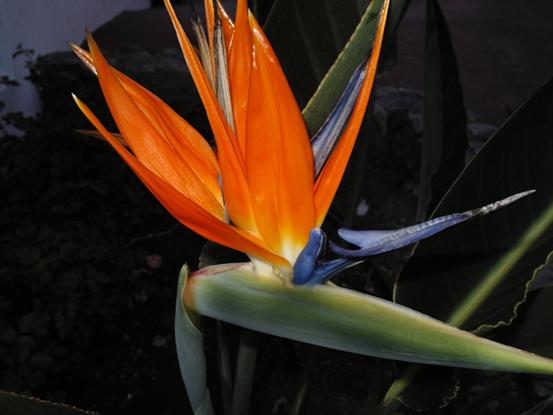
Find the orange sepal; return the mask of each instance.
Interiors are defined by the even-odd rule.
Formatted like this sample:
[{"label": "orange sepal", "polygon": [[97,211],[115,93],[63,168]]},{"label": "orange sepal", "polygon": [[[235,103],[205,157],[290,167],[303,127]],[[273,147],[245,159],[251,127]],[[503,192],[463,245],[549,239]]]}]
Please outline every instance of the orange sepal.
[{"label": "orange sepal", "polygon": [[[205,139],[191,126],[164,102],[148,90],[115,69],[110,68],[147,118],[184,159],[190,166],[193,171],[197,172],[216,197],[222,202],[222,197],[217,177],[219,173],[218,163],[215,154]],[[71,45],[75,52],[94,74],[98,74],[91,55],[81,48],[75,45]],[[165,134],[163,125],[170,126],[171,133]],[[160,124],[161,119],[166,121]]]},{"label": "orange sepal", "polygon": [[[187,162],[169,143],[166,135],[160,133],[161,128],[165,134],[174,134],[169,126],[160,127],[164,123],[163,114],[158,120],[157,126],[152,123],[152,118],[145,115],[138,104],[122,85],[105,60],[91,36],[87,33],[91,54],[106,101],[122,135],[136,157],[150,170],[169,183],[181,193],[201,204],[209,211],[220,218],[225,218],[219,190],[219,194],[214,194],[205,181],[214,181],[217,177],[199,176],[206,171],[201,172],[195,171]],[[146,101],[148,97],[140,95]]]}]

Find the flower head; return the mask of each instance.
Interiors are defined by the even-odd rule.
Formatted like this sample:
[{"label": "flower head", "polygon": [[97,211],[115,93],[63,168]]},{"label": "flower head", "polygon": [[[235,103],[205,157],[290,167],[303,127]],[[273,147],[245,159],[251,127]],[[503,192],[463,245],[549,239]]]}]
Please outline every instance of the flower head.
[{"label": "flower head", "polygon": [[87,37],[90,53],[73,46],[77,54],[97,75],[109,108],[120,131],[120,137],[107,131],[85,104],[75,98],[80,108],[101,134],[117,151],[171,214],[185,225],[206,238],[249,255],[259,272],[274,272],[289,282],[293,277],[293,268],[298,257],[308,243],[311,230],[320,227],[327,213],[350,156],[369,98],[382,39],[384,24],[380,24],[371,58],[354,75],[355,94],[349,93],[349,104],[339,106],[335,118],[346,119],[339,127],[328,128],[313,143],[326,143],[326,148],[335,148],[315,156],[301,113],[276,56],[261,28],[247,9],[246,0],[238,0],[236,19],[233,23],[220,4],[215,14],[213,2],[206,1],[207,40],[199,24],[195,24],[200,46],[200,59],[177,19],[170,2],[165,0],[187,63],[206,110],[216,143],[216,150],[212,149],[204,138],[160,99],[124,75],[109,66],[89,33]]}]

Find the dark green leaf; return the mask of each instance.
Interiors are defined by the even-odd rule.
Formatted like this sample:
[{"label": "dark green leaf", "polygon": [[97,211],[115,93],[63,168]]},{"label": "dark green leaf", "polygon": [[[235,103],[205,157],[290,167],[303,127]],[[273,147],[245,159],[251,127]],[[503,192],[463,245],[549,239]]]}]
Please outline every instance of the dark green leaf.
[{"label": "dark green leaf", "polygon": [[[523,190],[536,189],[536,193],[512,205],[486,216],[451,229],[419,243],[412,258],[404,269],[396,286],[395,298],[397,302],[467,330],[485,330],[511,321],[516,315],[516,308],[526,298],[527,286],[538,268],[546,262],[548,256],[553,250],[553,171],[549,168],[553,154],[553,79],[551,79],[522,107],[506,123],[483,148],[458,179],[442,201],[434,215],[439,216],[483,204]],[[402,375],[396,383],[397,396],[407,392],[412,377],[408,379]]]},{"label": "dark green leaf", "polygon": [[[443,407],[456,397],[460,387],[460,383],[455,375],[455,369],[446,367],[434,366],[424,366],[424,370],[420,370],[415,379],[399,398],[400,402],[406,406],[420,411],[429,409],[434,406]],[[421,367],[418,365],[412,365],[410,366]]]},{"label": "dark green leaf", "polygon": [[524,320],[517,326],[516,335],[513,342],[514,346],[536,353],[539,353],[549,358],[553,358],[553,331],[548,329],[544,331],[544,327],[549,329],[553,324],[553,315],[552,311],[553,297],[553,287],[549,286],[542,289],[535,293],[524,314]]},{"label": "dark green leaf", "polygon": [[[478,206],[524,190],[535,189],[536,193],[498,211],[449,230],[419,243],[415,253],[403,271],[396,287],[395,296],[396,301],[444,321],[457,324],[466,330],[474,330],[483,324],[492,325],[510,321],[515,305],[524,299],[527,283],[532,277],[535,269],[542,265],[553,248],[553,228],[547,225],[547,219],[539,216],[548,212],[553,201],[553,171],[549,168],[553,154],[553,80],[550,80],[522,107],[510,119],[492,138],[469,165],[443,200],[434,215],[438,216]],[[462,321],[451,320],[468,297],[482,294],[475,310]],[[529,247],[521,245],[521,238],[540,220],[545,220],[538,232],[539,238]],[[494,276],[496,285],[485,288],[480,285],[491,273],[497,273],[497,266],[513,259],[504,274]],[[519,258],[513,256],[513,249],[523,249]]]},{"label": "dark green leaf", "polygon": [[465,154],[468,146],[467,137],[467,119],[456,57],[445,17],[437,0],[427,0],[426,27],[424,112],[419,197],[417,221],[422,222],[426,220],[463,169],[465,164]]}]

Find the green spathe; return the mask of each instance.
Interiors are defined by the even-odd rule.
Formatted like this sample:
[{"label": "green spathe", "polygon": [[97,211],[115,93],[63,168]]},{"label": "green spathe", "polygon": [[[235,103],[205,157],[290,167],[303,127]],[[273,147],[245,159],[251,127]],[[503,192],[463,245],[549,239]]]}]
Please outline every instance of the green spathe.
[{"label": "green spathe", "polygon": [[213,410],[207,386],[206,376],[206,364],[203,346],[203,338],[201,330],[198,327],[197,315],[190,313],[179,299],[181,297],[186,285],[188,273],[188,268],[185,264],[181,270],[179,277],[176,307],[175,328],[175,340],[181,373],[192,408],[195,415],[213,415]]},{"label": "green spathe", "polygon": [[183,300],[187,310],[257,331],[331,348],[367,355],[410,362],[472,368],[548,374],[553,374],[553,360],[548,359],[479,337],[397,304],[368,295],[331,285],[308,287],[286,285],[276,276],[261,276],[255,273],[252,263],[219,265],[205,268],[191,275],[183,292]]}]

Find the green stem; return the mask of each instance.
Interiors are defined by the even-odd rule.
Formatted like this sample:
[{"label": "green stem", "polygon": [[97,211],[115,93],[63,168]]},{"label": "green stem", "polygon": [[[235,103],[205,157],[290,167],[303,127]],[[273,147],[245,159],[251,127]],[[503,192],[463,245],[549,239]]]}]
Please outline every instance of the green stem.
[{"label": "green stem", "polygon": [[420,364],[413,364],[408,366],[402,374],[391,386],[387,392],[383,400],[383,406],[387,406],[398,396],[402,393],[405,388],[409,385],[424,366]]},{"label": "green stem", "polygon": [[259,333],[243,328],[239,349],[235,379],[235,386],[233,398],[233,406],[232,411],[233,415],[247,415],[249,411],[251,392],[257,354],[259,337]]},{"label": "green stem", "polygon": [[233,390],[231,370],[230,360],[227,339],[221,321],[217,321],[217,330],[218,360],[222,393],[224,412],[225,415],[232,415],[232,398]]}]

